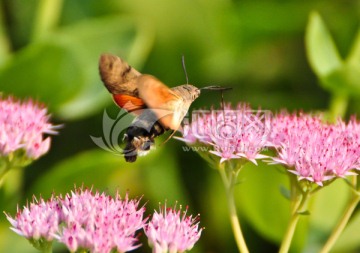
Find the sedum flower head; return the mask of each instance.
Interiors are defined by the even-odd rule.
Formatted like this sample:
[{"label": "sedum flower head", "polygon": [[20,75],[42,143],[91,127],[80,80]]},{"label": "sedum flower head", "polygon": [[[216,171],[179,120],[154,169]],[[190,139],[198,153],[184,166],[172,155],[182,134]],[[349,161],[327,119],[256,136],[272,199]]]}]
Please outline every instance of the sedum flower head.
[{"label": "sedum flower head", "polygon": [[194,244],[198,241],[201,235],[202,229],[199,229],[199,215],[194,218],[191,216],[187,216],[187,208],[183,213],[181,209],[176,210],[176,207],[167,209],[165,205],[158,213],[156,210],[151,219],[144,229],[145,233],[148,238],[149,244],[153,249],[153,253],[163,253],[167,252],[171,253],[184,252],[193,248]]},{"label": "sedum flower head", "polygon": [[43,134],[55,134],[54,127],[49,121],[49,116],[45,107],[38,104],[30,100],[22,102],[18,101],[11,97],[7,98],[0,98],[0,156],[6,157],[19,150],[25,150],[25,156],[29,159],[36,159],[44,154],[49,150],[50,144],[50,138],[48,137],[44,139]]},{"label": "sedum flower head", "polygon": [[251,161],[256,164],[256,159],[261,159],[266,157],[259,153],[263,150],[267,143],[267,138],[270,129],[269,112],[260,110],[256,111],[252,110],[247,104],[239,104],[236,108],[232,108],[228,105],[222,110],[196,111],[192,116],[192,120],[191,124],[184,127],[183,136],[182,140],[191,145],[197,144],[204,145],[208,145],[210,153],[220,158],[220,163],[227,160],[243,158]]},{"label": "sedum flower head", "polygon": [[117,192],[115,199],[103,193],[96,192],[94,193],[90,190],[80,188],[68,194],[63,198],[54,196],[48,201],[34,199],[34,202],[17,213],[17,215],[13,218],[6,214],[7,218],[12,225],[11,229],[20,235],[30,240],[34,246],[40,249],[51,246],[51,241],[55,239],[65,244],[70,251],[74,252],[83,250],[95,253],[126,252],[134,249],[140,246],[136,237],[135,232],[140,229],[143,228],[147,219],[143,219],[144,207],[139,207],[139,200],[130,200],[127,194],[123,200]]},{"label": "sedum flower head", "polygon": [[11,230],[24,237],[28,239],[37,240],[43,239],[47,241],[52,241],[56,232],[58,231],[60,220],[60,213],[61,209],[57,201],[56,201],[53,196],[50,200],[46,201],[41,197],[38,201],[34,196],[33,202],[29,205],[24,207],[23,210],[19,210],[19,209],[14,219],[6,213],[7,218],[12,225]]},{"label": "sedum flower head", "polygon": [[94,194],[89,190],[79,190],[66,195],[62,202],[62,218],[65,226],[59,234],[58,239],[66,245],[70,251],[74,252],[79,249],[86,249],[92,252],[102,252],[106,253],[115,250],[118,252],[124,252],[132,250],[140,246],[137,242],[137,238],[135,236],[135,232],[143,227],[145,223],[143,216],[145,209],[144,207],[139,208],[139,200],[129,200],[128,195],[122,200],[118,193],[114,199],[104,193],[97,192]]},{"label": "sedum flower head", "polygon": [[301,179],[309,180],[319,185],[328,180],[353,174],[352,170],[359,168],[360,148],[360,127],[354,119],[347,124],[339,120],[336,124],[332,124],[324,123],[320,116],[314,116],[303,114],[289,114],[284,112],[274,117],[270,141],[277,151],[277,156],[272,158],[274,163],[280,163],[289,167],[289,171],[297,175]]}]

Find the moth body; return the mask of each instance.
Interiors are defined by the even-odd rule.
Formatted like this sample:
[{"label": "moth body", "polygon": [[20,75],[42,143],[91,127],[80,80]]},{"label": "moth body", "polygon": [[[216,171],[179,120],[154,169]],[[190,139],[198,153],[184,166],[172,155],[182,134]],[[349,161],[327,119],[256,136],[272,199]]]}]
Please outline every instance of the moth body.
[{"label": "moth body", "polygon": [[136,117],[132,124],[126,129],[126,133],[124,135],[125,147],[123,151],[124,157],[127,162],[135,162],[138,156],[146,155],[154,146],[156,137],[161,135],[166,131],[163,127],[157,120],[157,118],[153,111],[149,110],[145,110],[143,113]]},{"label": "moth body", "polygon": [[132,123],[126,130],[124,137],[125,144],[124,155],[127,162],[134,162],[138,156],[148,152],[155,143],[155,138],[168,130],[177,131],[180,127],[182,121],[188,111],[191,104],[200,94],[200,90],[194,86],[189,84],[181,85],[170,89],[158,79],[153,76],[138,72],[122,59],[116,56],[107,54],[103,54],[100,58],[99,63],[100,76],[107,90],[111,93],[116,104],[120,107],[133,114],[138,115]]}]

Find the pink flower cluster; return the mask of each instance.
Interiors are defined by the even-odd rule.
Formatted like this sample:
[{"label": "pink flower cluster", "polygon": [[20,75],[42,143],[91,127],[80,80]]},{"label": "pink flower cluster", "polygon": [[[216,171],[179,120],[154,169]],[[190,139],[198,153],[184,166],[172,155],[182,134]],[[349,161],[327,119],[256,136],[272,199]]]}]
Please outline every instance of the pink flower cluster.
[{"label": "pink flower cluster", "polygon": [[52,196],[49,201],[36,200],[21,211],[13,218],[6,214],[7,218],[12,225],[11,229],[20,235],[30,240],[43,240],[50,243],[54,238],[65,245],[72,253],[81,250],[97,253],[124,252],[130,251],[139,247],[136,231],[144,228],[149,238],[150,245],[155,247],[153,252],[166,252],[157,250],[159,244],[164,250],[164,245],[168,245],[170,252],[182,252],[193,247],[202,232],[198,230],[198,224],[194,225],[195,219],[186,216],[186,212],[180,218],[180,211],[171,210],[164,213],[155,213],[151,222],[146,225],[147,218],[143,218],[146,207],[139,207],[139,200],[130,200],[127,194],[123,200],[117,192],[115,198],[96,191],[94,194],[91,190],[79,188],[64,197]]},{"label": "pink flower cluster", "polygon": [[256,164],[256,159],[266,158],[260,153],[267,143],[267,136],[270,130],[269,111],[253,111],[248,105],[240,104],[234,110],[228,105],[222,110],[198,111],[193,113],[191,125],[185,125],[182,140],[188,143],[193,144],[197,142],[213,146],[213,148],[210,152],[220,158],[220,163],[231,159],[244,158],[249,160]]},{"label": "pink flower cluster", "polygon": [[61,207],[56,199],[53,197],[49,201],[44,201],[41,197],[38,201],[35,197],[32,203],[21,211],[19,209],[15,218],[11,218],[7,213],[6,216],[12,226],[11,229],[18,234],[28,239],[40,240],[38,239],[42,238],[48,241],[52,241],[55,235],[59,228],[60,219]]},{"label": "pink flower cluster", "polygon": [[50,138],[43,139],[43,134],[55,134],[54,127],[52,124],[48,122],[49,118],[46,108],[30,100],[24,102],[20,102],[10,97],[6,99],[0,98],[0,156],[6,156],[13,152],[21,149],[25,150],[28,158],[36,159],[47,152],[50,146]]},{"label": "pink flower cluster", "polygon": [[144,226],[146,219],[143,221],[143,215],[145,210],[144,206],[138,209],[139,204],[139,200],[129,200],[127,194],[123,201],[117,193],[115,199],[102,193],[97,192],[93,195],[91,191],[87,190],[79,190],[66,195],[62,202],[62,210],[61,217],[65,225],[59,234],[57,239],[65,244],[73,252],[80,248],[87,249],[93,252],[109,252],[114,249],[118,252],[124,252],[132,250],[140,246],[134,244],[138,241],[135,237],[135,232]]},{"label": "pink flower cluster", "polygon": [[[206,145],[209,149],[209,153],[220,157],[220,162],[242,158],[249,160],[256,164],[256,159],[270,158],[270,163],[279,163],[285,165],[291,173],[297,174],[299,180],[307,180],[322,186],[325,181],[338,177],[343,177],[353,174],[360,166],[360,124],[353,118],[347,124],[340,120],[334,124],[324,123],[321,115],[315,116],[303,113],[293,114],[282,112],[274,116],[266,111],[252,111],[249,106],[240,103],[235,110],[227,106],[222,110],[201,111],[193,114],[191,125],[184,125],[182,140],[191,145]],[[276,154],[272,157],[266,156],[260,152],[274,147]]]},{"label": "pink flower cluster", "polygon": [[325,181],[338,177],[343,177],[354,174],[353,169],[358,169],[360,164],[360,125],[353,119],[347,124],[339,120],[336,124],[332,124],[324,123],[320,116],[314,116],[303,114],[298,115],[285,113],[280,113],[273,119],[273,126],[270,137],[270,141],[277,151],[277,157],[272,158],[273,162],[283,164],[290,168],[290,172],[299,176],[299,179],[305,179],[316,183],[321,186]]},{"label": "pink flower cluster", "polygon": [[6,215],[12,226],[12,230],[28,239],[32,239],[37,240],[41,238],[50,241],[56,239],[65,244],[71,252],[75,252],[80,249],[86,249],[91,252],[106,253],[116,250],[115,252],[124,252],[132,250],[140,246],[134,233],[145,225],[144,215],[145,207],[138,208],[139,200],[129,200],[127,194],[125,199],[121,199],[118,193],[114,199],[104,193],[95,192],[93,194],[91,190],[78,189],[62,198],[53,196],[48,202],[42,199],[38,202],[31,203],[30,207],[26,207],[21,211],[18,212],[15,218]]},{"label": "pink flower cluster", "polygon": [[167,209],[165,205],[159,212],[155,212],[151,220],[144,229],[149,241],[149,244],[152,245],[154,253],[173,252],[184,252],[191,249],[201,236],[202,229],[199,229],[199,216],[194,217],[190,216],[186,216],[187,210],[182,213],[181,209],[176,211],[176,207]]}]

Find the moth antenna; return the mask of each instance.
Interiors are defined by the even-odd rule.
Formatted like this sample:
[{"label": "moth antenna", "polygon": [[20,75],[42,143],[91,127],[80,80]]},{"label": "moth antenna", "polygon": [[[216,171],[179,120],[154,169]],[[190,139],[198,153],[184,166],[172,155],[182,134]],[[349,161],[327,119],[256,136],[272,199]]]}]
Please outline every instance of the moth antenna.
[{"label": "moth antenna", "polygon": [[230,90],[233,88],[229,87],[213,86],[206,86],[208,87],[199,88],[202,90],[209,90],[220,91],[221,93],[221,109],[223,110],[224,114],[225,117],[225,110],[224,95],[224,91]]},{"label": "moth antenna", "polygon": [[186,84],[189,84],[188,77],[185,64],[185,58],[183,54],[182,56],[182,65],[183,69],[186,79]]}]

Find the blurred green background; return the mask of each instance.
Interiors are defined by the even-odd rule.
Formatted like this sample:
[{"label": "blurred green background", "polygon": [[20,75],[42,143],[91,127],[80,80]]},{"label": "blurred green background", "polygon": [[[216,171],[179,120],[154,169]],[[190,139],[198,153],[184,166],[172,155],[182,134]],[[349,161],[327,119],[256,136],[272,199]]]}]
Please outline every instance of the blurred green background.
[{"label": "blurred green background", "polygon": [[[75,186],[82,185],[112,193],[118,189],[124,195],[128,190],[131,197],[143,196],[149,214],[166,200],[169,205],[179,202],[190,207],[190,213],[201,213],[201,225],[206,228],[192,252],[237,252],[228,220],[223,188],[219,175],[194,152],[184,152],[182,142],[173,139],[133,164],[124,163],[123,158],[100,149],[89,136],[103,136],[102,122],[104,109],[113,118],[119,111],[101,82],[98,72],[98,57],[105,52],[119,55],[141,72],[152,74],[170,86],[186,83],[180,58],[184,54],[190,82],[199,87],[210,85],[231,86],[233,90],[225,94],[225,99],[233,103],[248,102],[254,107],[277,111],[283,108],[310,111],[327,111],[334,94],[323,89],[309,63],[305,47],[305,35],[310,13],[315,10],[321,15],[333,38],[341,57],[347,56],[357,35],[360,18],[360,0],[315,0],[311,1],[289,0],[243,1],[217,0],[208,1],[202,0],[134,0],[130,1],[110,0],[0,0],[0,90],[3,94],[26,98],[32,97],[45,103],[49,108],[54,124],[63,124],[58,135],[53,137],[51,151],[24,170],[10,173],[0,194],[0,210],[15,215],[17,203],[22,206],[34,195],[48,197],[53,192],[65,194]],[[237,202],[245,236],[251,252],[276,252],[285,230],[289,215],[288,203],[279,190],[287,185],[287,180],[279,167],[259,165],[247,165],[240,175],[241,184],[236,189]],[[346,200],[346,191],[344,182],[337,182],[320,193],[311,205],[311,216],[302,218],[292,247],[292,252],[316,252],[326,239]],[[36,252],[27,241],[8,229],[10,224],[0,215],[0,252]],[[360,252],[360,218],[354,217],[354,223],[336,246],[335,252]],[[214,92],[202,96],[194,102],[191,109],[219,107],[220,95]],[[349,99],[347,115],[360,112],[360,99]],[[141,236],[144,246],[133,252],[150,252],[146,240]],[[55,252],[65,252],[62,247]],[[166,137],[157,140],[162,143]]]}]

